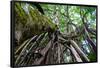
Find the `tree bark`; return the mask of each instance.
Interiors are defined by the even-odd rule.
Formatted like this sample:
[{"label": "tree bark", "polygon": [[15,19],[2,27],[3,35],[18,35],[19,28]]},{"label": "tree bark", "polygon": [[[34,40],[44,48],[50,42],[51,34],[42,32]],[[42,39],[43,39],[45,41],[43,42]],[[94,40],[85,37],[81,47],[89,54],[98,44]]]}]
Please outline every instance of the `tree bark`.
[{"label": "tree bark", "polygon": [[78,53],[77,52],[71,44],[70,47],[70,48],[77,62],[82,62],[82,60]]},{"label": "tree bark", "polygon": [[32,37],[27,44],[26,44],[21,52],[17,58],[15,62],[15,64],[18,64],[18,62],[25,51],[27,47],[32,40],[36,40],[37,36],[37,35],[33,37]]},{"label": "tree bark", "polygon": [[89,35],[86,29],[86,27],[84,27],[87,37],[87,40],[91,45],[94,51],[95,53],[96,51],[96,45],[92,40]]},{"label": "tree bark", "polygon": [[35,65],[38,65],[44,60],[45,56],[52,44],[52,42],[50,40],[49,43],[47,45],[40,53],[42,56],[40,59],[34,62]]},{"label": "tree bark", "polygon": [[85,60],[85,61],[89,62],[90,61],[86,55],[84,53],[79,47],[76,43],[75,41],[71,40],[70,41],[72,45],[77,51]]}]

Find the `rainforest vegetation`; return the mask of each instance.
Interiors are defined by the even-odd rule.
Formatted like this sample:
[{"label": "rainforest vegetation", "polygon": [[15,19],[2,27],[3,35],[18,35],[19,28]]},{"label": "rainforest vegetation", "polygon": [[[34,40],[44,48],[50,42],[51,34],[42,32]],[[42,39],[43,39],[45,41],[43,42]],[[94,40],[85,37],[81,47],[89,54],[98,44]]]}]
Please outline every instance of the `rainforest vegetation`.
[{"label": "rainforest vegetation", "polygon": [[15,2],[14,5],[14,13],[15,19],[14,21],[15,25],[14,50],[14,56],[15,62],[13,63],[17,66],[35,65],[48,64],[60,64],[67,63],[86,62],[93,62],[97,61],[97,44],[96,46],[97,40],[96,20],[96,18],[97,10],[95,6],[86,6],[80,5],[82,6],[76,5],[78,6],[73,5],[69,5],[65,4],[66,5],[56,4],[49,4],[41,3],[43,4],[37,3],[29,3],[19,2]]}]

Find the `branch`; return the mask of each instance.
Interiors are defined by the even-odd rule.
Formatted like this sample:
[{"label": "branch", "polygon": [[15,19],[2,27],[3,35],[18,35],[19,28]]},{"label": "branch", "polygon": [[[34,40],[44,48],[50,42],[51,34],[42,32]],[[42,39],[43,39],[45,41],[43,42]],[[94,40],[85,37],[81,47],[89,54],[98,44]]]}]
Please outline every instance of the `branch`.
[{"label": "branch", "polygon": [[16,55],[26,44],[29,40],[29,39],[25,41],[24,41],[15,52]]},{"label": "branch", "polygon": [[94,35],[96,35],[96,30],[91,28],[88,28],[88,24],[87,23],[83,23],[85,26],[87,31]]},{"label": "branch", "polygon": [[82,61],[79,55],[72,45],[70,45],[70,47],[71,51],[75,58],[77,62],[82,62]]},{"label": "branch", "polygon": [[48,41],[50,42],[47,44],[47,46],[39,53],[43,56],[38,60],[33,63],[37,65],[39,64],[43,61],[47,52],[50,48],[52,44],[52,41]]},{"label": "branch", "polygon": [[[84,19],[86,19],[86,21],[88,20],[84,17],[86,16],[84,14],[83,16],[80,9],[80,13],[82,21],[84,25],[84,29],[87,36],[87,40],[91,45],[95,53],[96,51],[96,44],[93,42],[88,33],[90,31],[87,24]],[[93,34],[96,35],[96,33]]]},{"label": "branch", "polygon": [[84,27],[86,35],[87,35],[87,40],[91,45],[94,51],[95,53],[96,51],[96,45],[92,40],[89,35],[85,27]]},{"label": "branch", "polygon": [[80,10],[81,19],[83,23],[86,28],[87,31],[94,35],[96,35],[96,30],[89,28],[87,23],[88,21],[86,17],[86,14],[83,15],[81,9]]},{"label": "branch", "polygon": [[19,61],[21,56],[22,56],[30,42],[33,40],[35,41],[37,37],[37,35],[33,37],[29,40],[29,41],[24,47],[21,52],[17,58],[15,62],[15,64],[18,64],[18,60]]},{"label": "branch", "polygon": [[42,33],[31,46],[24,55],[23,58],[24,59],[20,59],[22,60],[18,63],[21,64],[23,62],[32,50],[35,45],[39,46],[40,41],[42,40],[45,34],[46,33]]},{"label": "branch", "polygon": [[79,47],[76,43],[75,41],[71,40],[70,41],[72,45],[77,51],[85,60],[85,61],[89,62],[90,61],[86,55],[84,53]]}]

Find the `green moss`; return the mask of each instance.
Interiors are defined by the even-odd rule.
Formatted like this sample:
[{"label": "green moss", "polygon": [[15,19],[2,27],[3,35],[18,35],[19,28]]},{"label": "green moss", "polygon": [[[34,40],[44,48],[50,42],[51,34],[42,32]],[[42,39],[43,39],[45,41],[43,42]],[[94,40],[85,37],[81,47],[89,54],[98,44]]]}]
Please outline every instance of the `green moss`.
[{"label": "green moss", "polygon": [[[46,30],[48,28],[49,26],[52,30],[56,30],[57,26],[47,17],[46,16],[41,14],[37,9],[33,9],[33,8],[30,4],[28,7],[29,14],[26,13],[22,7],[21,4],[17,3],[15,5],[15,10],[16,18],[15,16],[16,20],[16,25],[17,23],[16,28],[18,28],[17,25],[18,27],[20,22],[22,25],[22,27],[20,27],[21,29],[26,30],[26,29],[30,30],[30,31],[33,35],[38,34],[40,34],[47,31]],[[45,29],[44,31],[43,29]]]}]

